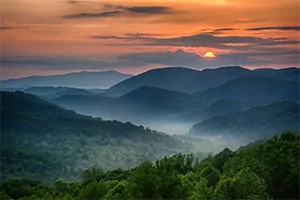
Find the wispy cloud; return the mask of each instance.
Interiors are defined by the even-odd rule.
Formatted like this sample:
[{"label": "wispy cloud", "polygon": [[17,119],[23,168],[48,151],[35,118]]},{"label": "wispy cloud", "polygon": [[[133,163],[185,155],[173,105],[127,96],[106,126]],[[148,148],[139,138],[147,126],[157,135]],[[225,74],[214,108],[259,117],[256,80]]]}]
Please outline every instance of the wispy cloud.
[{"label": "wispy cloud", "polygon": [[166,52],[152,52],[136,53],[126,54],[119,57],[118,56],[119,59],[128,61],[134,65],[138,65],[142,66],[146,64],[160,64],[170,66],[188,66],[200,64],[202,59],[199,55],[193,53],[185,52],[184,51],[179,49],[175,52],[168,51]]},{"label": "wispy cloud", "polygon": [[6,30],[15,29],[15,27],[4,26],[0,26],[0,31]]},{"label": "wispy cloud", "polygon": [[3,57],[0,63],[3,65],[3,69],[16,69],[20,70],[29,69],[43,70],[47,71],[56,70],[69,70],[102,69],[109,69],[140,68],[153,65],[175,67],[190,67],[202,69],[203,68],[225,66],[231,65],[250,66],[265,66],[274,64],[279,65],[299,66],[299,50],[290,50],[281,48],[263,49],[265,48],[258,49],[254,52],[249,52],[245,51],[240,53],[228,53],[216,54],[216,57],[212,59],[205,58],[198,54],[193,52],[187,52],[179,48],[177,51],[160,51],[131,53],[126,53],[109,59],[78,57],[52,56],[52,57],[47,56]]},{"label": "wispy cloud", "polygon": [[[250,47],[255,45],[266,46],[286,45],[299,44],[300,41],[294,40],[282,39],[278,40],[278,38],[268,38],[268,39],[252,36],[217,36],[210,34],[197,34],[197,35],[169,38],[158,38],[149,36],[137,35],[113,36],[93,36],[90,38],[97,39],[106,39],[123,40],[144,42],[145,45],[154,46],[174,46],[197,47],[207,47],[223,49],[238,49]],[[134,43],[130,44],[134,46]]]},{"label": "wispy cloud", "polygon": [[84,13],[69,15],[62,16],[62,18],[66,19],[77,18],[99,18],[108,17],[121,14],[124,12],[120,11],[108,11],[108,12],[92,13]]},{"label": "wispy cloud", "polygon": [[220,34],[226,32],[235,31],[239,29],[231,28],[220,28],[218,29],[207,29],[201,30],[204,32],[202,33],[209,34],[213,34],[211,35]]},{"label": "wispy cloud", "polygon": [[[120,15],[141,14],[145,15],[162,14],[168,14],[172,13],[172,9],[170,7],[158,6],[127,6],[108,4],[104,4],[105,9],[110,9],[109,11],[97,12],[99,13],[92,12],[88,12],[75,14],[67,15],[62,16],[61,18],[67,19],[76,18],[99,18],[110,17]],[[72,1],[74,5],[74,3],[72,0],[71,3]]]},{"label": "wispy cloud", "polygon": [[231,28],[219,28],[221,29],[216,29],[213,31],[232,31],[237,29]]},{"label": "wispy cloud", "polygon": [[263,27],[249,28],[245,30],[251,31],[255,31],[268,30],[274,30],[289,31],[300,31],[300,26],[280,26],[276,27]]},{"label": "wispy cloud", "polygon": [[132,7],[123,7],[123,9],[134,13],[149,14],[167,14],[171,13],[171,8],[167,7],[159,6],[136,6]]}]

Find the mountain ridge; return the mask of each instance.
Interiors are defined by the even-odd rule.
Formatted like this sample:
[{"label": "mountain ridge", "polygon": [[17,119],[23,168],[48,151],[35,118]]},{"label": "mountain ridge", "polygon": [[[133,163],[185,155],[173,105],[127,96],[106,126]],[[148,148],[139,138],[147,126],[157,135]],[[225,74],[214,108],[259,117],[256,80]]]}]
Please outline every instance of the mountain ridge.
[{"label": "mountain ridge", "polygon": [[85,71],[63,74],[47,76],[32,76],[20,78],[4,80],[0,82],[2,88],[8,88],[12,87],[17,88],[25,88],[43,86],[51,86],[55,87],[56,86],[67,87],[90,88],[108,88],[115,84],[129,78],[133,75],[125,74],[112,70],[108,71],[99,71],[93,72]]},{"label": "mountain ridge", "polygon": [[190,135],[207,136],[223,136],[224,138],[228,137],[233,139],[236,138],[247,138],[247,140],[264,139],[274,134],[289,130],[300,134],[299,116],[300,104],[295,103],[287,101],[282,101],[280,102],[276,102],[269,105],[264,106],[260,106],[243,111],[239,111],[227,114],[223,116],[212,117],[196,124],[190,129],[189,133]]}]

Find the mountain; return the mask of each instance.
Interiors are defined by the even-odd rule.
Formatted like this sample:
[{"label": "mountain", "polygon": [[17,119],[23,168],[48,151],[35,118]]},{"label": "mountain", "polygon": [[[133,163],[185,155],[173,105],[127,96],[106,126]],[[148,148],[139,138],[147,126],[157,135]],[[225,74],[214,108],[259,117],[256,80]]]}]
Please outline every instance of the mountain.
[{"label": "mountain", "polygon": [[128,122],[124,123],[116,121],[105,121],[99,118],[93,118],[76,114],[75,112],[63,109],[53,104],[29,94],[18,92],[1,92],[1,178],[6,178],[16,176],[20,176],[42,180],[55,180],[57,177],[69,179],[73,177],[77,177],[81,170],[96,165],[100,165],[106,169],[123,168],[132,167],[146,159],[154,161],[166,155],[170,155],[192,147],[170,136],[140,126],[136,126]]},{"label": "mountain", "polygon": [[299,102],[299,82],[282,80],[277,78],[272,78],[260,76],[247,76],[243,77],[232,79],[221,85],[195,94],[196,98],[205,106],[208,106],[215,102],[228,99],[235,100],[257,100],[261,99],[275,102],[276,101],[282,101],[286,100],[295,102]]},{"label": "mountain", "polygon": [[[286,100],[295,102],[299,102],[299,83],[297,82],[265,77],[255,76],[248,76],[232,79],[221,85],[195,94],[190,94],[153,87],[146,86],[142,87],[116,98],[109,98],[97,96],[90,97],[88,96],[63,96],[52,100],[57,104],[80,113],[95,116],[99,116],[110,120],[115,119],[123,121],[131,121],[139,124],[143,124],[162,131],[170,132],[170,127],[176,127],[181,133],[187,131],[194,124],[198,122],[214,116],[221,116],[233,112],[244,110],[262,105],[267,105],[278,101],[282,101]],[[171,131],[178,134],[178,131]]]},{"label": "mountain", "polygon": [[227,67],[222,67],[214,69],[205,69],[201,71],[200,72],[195,78],[189,81],[186,85],[192,89],[189,90],[193,93],[198,92],[214,87],[218,86],[226,82],[231,79],[239,77],[251,75],[253,72],[250,70],[243,68],[239,66],[229,66]]},{"label": "mountain", "polygon": [[12,79],[1,81],[1,88],[25,88],[42,86],[46,86],[59,87],[57,86],[65,87],[88,88],[108,88],[114,85],[119,82],[123,81],[133,76],[128,74],[123,74],[116,71],[111,70],[109,71],[93,72],[81,71],[83,72],[71,73],[62,75],[44,76],[34,76],[16,79]]},{"label": "mountain", "polygon": [[58,97],[66,95],[79,95],[84,96],[93,95],[93,93],[83,89],[74,88],[64,87],[56,87],[46,86],[44,87],[31,87],[23,90],[23,92],[31,94],[38,96],[44,97],[50,99],[58,98]]},{"label": "mountain", "polygon": [[300,133],[299,117],[300,117],[299,111],[300,109],[300,105],[295,103],[284,101],[286,102],[280,102],[274,103],[270,105],[265,106],[261,106],[244,111],[236,112],[232,113],[219,117],[213,117],[203,121],[193,126],[189,132],[190,135],[206,136],[210,137],[215,136],[222,136],[225,138],[230,137],[228,138],[237,139],[244,138],[248,140],[254,141],[255,139],[259,139],[266,138],[273,134],[276,134],[288,130]]},{"label": "mountain", "polygon": [[170,68],[153,69],[116,84],[107,91],[107,95],[112,97],[121,96],[140,87],[147,86],[151,86],[160,88],[170,90],[178,91],[186,93],[193,93],[200,92],[206,90],[210,88],[219,86],[232,79],[247,76],[262,76],[272,78],[276,78],[284,80],[295,81],[299,81],[299,68],[289,68],[277,70],[273,69],[251,70],[246,69],[238,66],[229,66],[213,69],[205,69],[201,71],[194,70],[186,68],[180,68],[176,67]]},{"label": "mountain", "polygon": [[140,87],[147,86],[151,86],[169,90],[180,91],[186,93],[192,93],[204,90],[209,88],[223,83],[232,78],[249,74],[251,73],[251,71],[240,67],[224,67],[216,69],[208,69],[201,71],[194,70],[186,68],[171,67],[171,68],[153,69],[119,83],[109,89],[107,92],[110,96],[119,96],[123,95]]},{"label": "mountain", "polygon": [[122,105],[131,109],[143,111],[143,110],[147,110],[155,112],[166,112],[170,113],[175,112],[179,112],[184,110],[193,108],[198,105],[196,100],[191,97],[193,96],[180,92],[167,90],[154,87],[144,86],[115,99],[117,104]]},{"label": "mountain", "polygon": [[221,116],[234,112],[240,111],[247,110],[254,107],[272,104],[274,102],[272,101],[260,99],[254,100],[237,100],[227,99],[225,100],[221,100],[214,103],[206,107],[198,109],[194,109],[184,113],[181,113],[171,118],[170,120],[176,121],[180,122],[181,121],[185,122],[196,123],[202,120],[217,116]]},{"label": "mountain", "polygon": [[51,99],[51,101],[58,105],[67,109],[73,110],[77,112],[78,113],[96,117],[100,117],[108,119],[118,119],[116,118],[112,118],[105,116],[108,115],[113,112],[109,110],[111,110],[115,108],[110,106],[113,99],[96,95],[63,95],[57,98]]},{"label": "mountain", "polygon": [[110,98],[95,96],[80,96],[68,95],[57,98],[52,101],[57,104],[84,114],[103,117],[109,119],[116,119],[126,121],[131,121],[135,123],[141,123],[157,121],[173,114],[179,113],[188,110],[194,109],[199,106],[197,100],[191,95],[175,91],[171,91],[154,87],[144,86],[128,93],[120,97],[114,99]]},{"label": "mountain", "polygon": [[299,83],[300,79],[300,68],[286,68],[282,69],[258,69],[254,70],[254,73],[260,76],[271,77],[278,78],[283,80],[298,81]]},{"label": "mountain", "polygon": [[107,92],[110,96],[120,96],[137,89],[141,87],[146,86],[156,87],[169,90],[180,91],[185,92],[185,84],[190,80],[194,78],[200,72],[198,71],[186,68],[181,68],[175,67],[172,68],[153,69],[121,82],[117,84],[110,88]]}]

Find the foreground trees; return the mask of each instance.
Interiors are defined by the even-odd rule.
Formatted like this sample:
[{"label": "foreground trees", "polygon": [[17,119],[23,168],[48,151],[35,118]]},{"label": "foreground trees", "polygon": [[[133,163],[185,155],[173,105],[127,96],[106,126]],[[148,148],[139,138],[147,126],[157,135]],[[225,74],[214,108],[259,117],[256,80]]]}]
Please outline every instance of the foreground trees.
[{"label": "foreground trees", "polygon": [[106,172],[99,168],[92,168],[85,171],[81,182],[71,182],[57,181],[53,184],[47,185],[43,183],[23,178],[17,178],[5,180],[1,184],[1,195],[2,199],[81,199],[113,199],[117,200],[130,199],[187,199],[191,200],[212,199],[299,199],[299,178],[300,136],[289,132],[276,136],[269,140],[263,143],[251,144],[234,152],[228,149],[225,149],[217,155],[208,157],[200,162],[191,155],[178,154],[171,157],[166,157],[156,163],[144,162],[135,168],[130,170],[115,170]]}]

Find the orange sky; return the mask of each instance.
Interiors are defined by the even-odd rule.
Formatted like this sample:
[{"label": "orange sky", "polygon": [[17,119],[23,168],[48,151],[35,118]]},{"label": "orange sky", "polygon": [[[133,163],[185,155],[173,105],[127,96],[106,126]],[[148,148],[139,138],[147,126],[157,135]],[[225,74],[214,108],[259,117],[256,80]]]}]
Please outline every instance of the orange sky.
[{"label": "orange sky", "polygon": [[[1,46],[1,78],[7,78],[41,74],[45,75],[84,70],[100,70],[113,69],[129,73],[138,73],[154,67],[175,66],[182,66],[201,69],[208,67],[217,67],[225,65],[242,65],[250,68],[261,67],[299,67],[299,43],[300,9],[299,0],[218,0],[214,1],[196,0],[177,1],[173,0],[163,0],[159,1],[151,0],[140,1],[116,0],[83,0],[79,1],[53,0],[0,0],[1,24],[0,30]],[[209,61],[201,58],[208,51],[213,51],[217,57]]]}]

